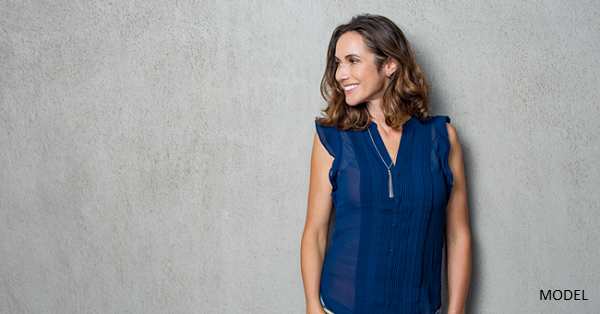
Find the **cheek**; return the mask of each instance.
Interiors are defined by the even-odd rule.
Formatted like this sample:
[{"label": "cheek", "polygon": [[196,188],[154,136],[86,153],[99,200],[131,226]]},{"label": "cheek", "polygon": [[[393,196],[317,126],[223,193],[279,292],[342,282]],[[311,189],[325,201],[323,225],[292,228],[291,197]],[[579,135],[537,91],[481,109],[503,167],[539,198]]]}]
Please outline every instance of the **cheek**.
[{"label": "cheek", "polygon": [[363,81],[363,83],[367,83],[371,81],[376,78],[376,73],[373,69],[367,65],[364,65],[360,67],[357,67],[353,73],[354,77]]},{"label": "cheek", "polygon": [[354,69],[353,70],[351,73],[353,77],[358,79],[362,77],[363,71],[364,70],[360,67],[358,67]]}]

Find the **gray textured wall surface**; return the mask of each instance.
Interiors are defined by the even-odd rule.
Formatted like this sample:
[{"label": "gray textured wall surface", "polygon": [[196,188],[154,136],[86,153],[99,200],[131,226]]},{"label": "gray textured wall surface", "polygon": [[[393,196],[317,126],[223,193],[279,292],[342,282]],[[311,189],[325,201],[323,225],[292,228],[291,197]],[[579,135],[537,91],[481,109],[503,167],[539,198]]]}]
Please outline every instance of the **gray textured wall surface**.
[{"label": "gray textured wall surface", "polygon": [[[372,1],[251,1],[46,1],[0,0],[0,313],[304,313],[304,302],[299,261],[299,244],[304,222],[314,118],[324,104],[318,91],[328,39],[335,26],[362,12],[387,15],[405,31],[432,85],[432,113],[450,115],[463,143],[473,238],[473,273],[468,313],[595,313],[600,306],[600,211],[600,165],[600,3],[596,1]],[[584,289],[587,301],[540,301],[540,289]]]}]

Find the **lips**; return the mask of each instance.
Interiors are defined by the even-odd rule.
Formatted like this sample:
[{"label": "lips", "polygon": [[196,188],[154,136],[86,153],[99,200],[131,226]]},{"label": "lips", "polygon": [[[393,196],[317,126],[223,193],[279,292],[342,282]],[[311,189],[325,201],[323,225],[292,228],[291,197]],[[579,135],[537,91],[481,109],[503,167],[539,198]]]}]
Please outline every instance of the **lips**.
[{"label": "lips", "polygon": [[350,91],[358,87],[359,84],[353,84],[351,85],[345,85],[344,88],[345,91]]}]

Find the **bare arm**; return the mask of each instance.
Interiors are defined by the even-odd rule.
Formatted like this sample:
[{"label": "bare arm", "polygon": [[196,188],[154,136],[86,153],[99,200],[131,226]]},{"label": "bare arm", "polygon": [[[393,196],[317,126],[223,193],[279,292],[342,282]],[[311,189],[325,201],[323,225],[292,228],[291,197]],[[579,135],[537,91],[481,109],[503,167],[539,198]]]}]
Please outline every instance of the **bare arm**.
[{"label": "bare arm", "polygon": [[331,196],[330,196],[332,188],[329,178],[329,172],[334,158],[327,151],[320,141],[319,137],[315,133],[311,162],[310,182],[308,200],[306,224],[302,238],[301,251],[301,267],[305,292],[307,313],[315,313],[324,314],[320,301],[320,285],[321,275],[326,249],[329,221],[333,207]]},{"label": "bare arm", "polygon": [[451,146],[448,162],[453,175],[453,186],[451,195],[446,210],[447,215],[445,227],[448,267],[449,307],[448,314],[454,314],[456,313],[461,314],[465,312],[465,305],[469,286],[471,271],[471,237],[468,216],[466,187],[461,146],[459,140],[456,130],[449,124],[447,124],[449,139]]}]

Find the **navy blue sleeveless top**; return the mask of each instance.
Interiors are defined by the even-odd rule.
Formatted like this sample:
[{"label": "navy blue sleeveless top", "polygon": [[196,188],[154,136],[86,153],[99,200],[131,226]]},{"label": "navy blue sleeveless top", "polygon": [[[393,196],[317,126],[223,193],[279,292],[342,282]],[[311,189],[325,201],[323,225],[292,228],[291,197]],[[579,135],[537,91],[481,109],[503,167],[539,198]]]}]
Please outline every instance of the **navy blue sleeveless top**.
[{"label": "navy blue sleeveless top", "polygon": [[[427,117],[423,123],[412,116],[403,126],[396,164],[391,167],[394,197],[389,197],[387,168],[381,156],[389,166],[392,162],[374,122],[369,127],[373,142],[367,131],[341,131],[335,128],[316,127],[321,142],[334,159],[329,175],[332,186],[332,196],[335,207],[335,227],[322,271],[320,291],[324,303],[329,310],[337,314],[366,313],[418,313],[433,314],[441,305],[441,270],[444,239],[445,208],[451,192],[453,177],[448,164],[448,156],[450,149],[446,124],[451,120],[447,117]],[[373,140],[381,155],[376,151]]]}]

